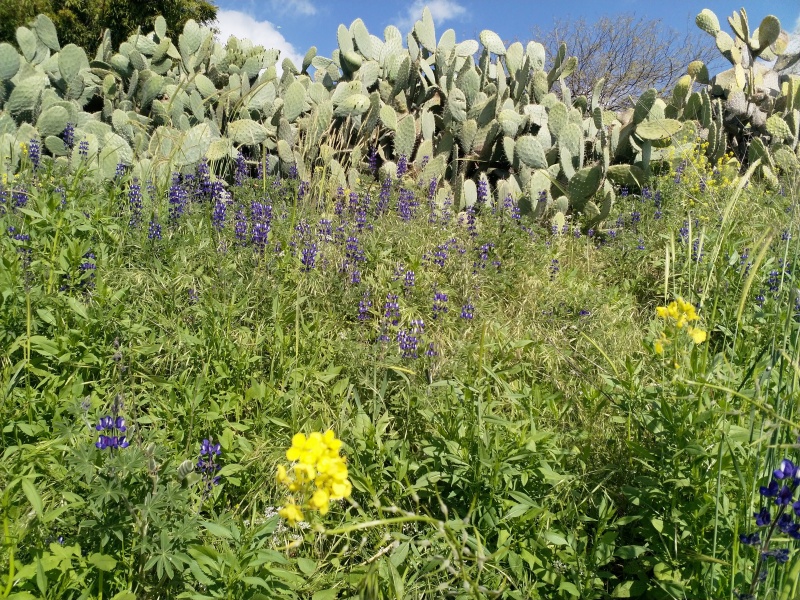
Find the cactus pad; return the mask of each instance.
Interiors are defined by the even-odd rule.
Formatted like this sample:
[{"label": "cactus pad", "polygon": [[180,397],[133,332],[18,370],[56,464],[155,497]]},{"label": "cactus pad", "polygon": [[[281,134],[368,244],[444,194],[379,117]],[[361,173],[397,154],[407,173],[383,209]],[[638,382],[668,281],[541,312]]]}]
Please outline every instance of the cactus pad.
[{"label": "cactus pad", "polygon": [[713,36],[716,36],[720,29],[719,21],[715,13],[708,9],[703,9],[696,17],[695,22],[699,28]]},{"label": "cactus pad", "polygon": [[635,132],[641,138],[647,140],[657,140],[671,137],[676,133],[681,130],[682,126],[681,122],[676,119],[659,119],[644,121],[637,126]]},{"label": "cactus pad", "polygon": [[529,135],[525,135],[517,139],[514,151],[516,156],[524,164],[529,167],[537,169],[545,169],[547,166],[547,161],[544,150],[536,137]]},{"label": "cactus pad", "polygon": [[2,43],[0,46],[0,81],[11,79],[18,71],[20,64],[20,57],[14,47],[7,43]]}]

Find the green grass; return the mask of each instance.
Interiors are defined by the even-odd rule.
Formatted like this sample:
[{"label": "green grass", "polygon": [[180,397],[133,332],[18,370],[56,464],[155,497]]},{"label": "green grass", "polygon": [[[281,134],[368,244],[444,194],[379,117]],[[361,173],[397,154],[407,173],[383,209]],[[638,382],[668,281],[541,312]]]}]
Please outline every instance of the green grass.
[{"label": "green grass", "polygon": [[[358,201],[370,194],[368,217],[361,229],[347,197],[318,180],[299,198],[297,181],[249,180],[233,192],[222,230],[212,225],[213,201],[191,201],[177,224],[170,224],[167,190],[144,194],[141,223],[132,229],[126,178],[96,189],[78,175],[24,171],[4,192],[0,221],[0,357],[3,512],[0,596],[16,598],[439,598],[731,597],[750,588],[756,552],[740,544],[738,534],[753,531],[760,486],[785,455],[797,459],[798,345],[798,185],[786,175],[783,195],[748,179],[698,192],[691,163],[682,182],[665,173],[647,198],[634,194],[619,199],[612,217],[591,236],[579,220],[558,235],[524,215],[519,223],[501,200],[478,211],[475,235],[443,206],[429,207],[426,187],[409,176],[395,183],[385,212],[374,215],[382,186],[364,174]],[[331,429],[343,440],[354,494],[303,529],[287,529],[274,513],[288,498],[274,476],[294,433]],[[662,327],[654,309],[680,296],[696,304],[709,340],[699,346],[677,338],[661,358],[652,349]],[[271,229],[263,253],[236,241],[236,209],[248,212],[252,200],[272,206]],[[788,565],[772,564],[759,593],[794,599],[793,581],[800,559],[789,537],[782,536],[771,547],[793,549]],[[128,421],[130,446],[117,452],[95,449],[97,419],[112,412],[115,401]],[[206,494],[199,473],[188,473],[204,437],[222,444],[220,483]],[[395,337],[422,318],[417,358],[403,358]],[[401,186],[420,203],[413,218],[403,220],[396,209]],[[386,294],[397,294],[399,325],[384,324]],[[352,283],[353,257],[345,246],[350,236],[358,237],[360,283]],[[432,300],[435,290],[448,294],[447,312],[434,319]],[[314,240],[318,249],[314,268],[304,268],[301,251]],[[164,239],[148,240],[148,222],[157,213]],[[13,209],[12,191],[28,190],[26,206]],[[435,251],[450,240],[445,266],[435,264]],[[359,320],[359,304],[368,290],[372,305]],[[331,220],[331,235],[317,233],[320,218]],[[465,303],[474,305],[474,319],[460,318]],[[96,268],[82,268],[90,251]]]}]

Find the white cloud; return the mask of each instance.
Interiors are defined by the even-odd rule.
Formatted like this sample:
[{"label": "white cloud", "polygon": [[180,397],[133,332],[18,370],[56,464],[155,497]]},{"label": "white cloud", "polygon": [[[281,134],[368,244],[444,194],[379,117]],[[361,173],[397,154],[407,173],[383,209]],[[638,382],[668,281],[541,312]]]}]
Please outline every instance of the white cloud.
[{"label": "white cloud", "polygon": [[217,10],[217,26],[220,32],[218,38],[224,45],[230,36],[235,36],[240,39],[245,38],[250,40],[256,45],[261,45],[268,49],[277,49],[281,52],[277,66],[280,73],[280,64],[284,58],[290,58],[298,69],[302,63],[303,56],[277,29],[274,24],[268,21],[258,21],[250,15],[241,11],[229,10]]},{"label": "white cloud", "polygon": [[317,9],[310,0],[273,0],[272,5],[283,13],[293,13],[301,15],[310,16],[317,14]]},{"label": "white cloud", "polygon": [[412,30],[414,23],[421,18],[424,7],[428,6],[434,21],[437,26],[447,21],[458,18],[466,14],[466,8],[454,0],[430,0],[426,2],[423,0],[414,0],[405,13],[396,18],[395,24],[403,34]]}]

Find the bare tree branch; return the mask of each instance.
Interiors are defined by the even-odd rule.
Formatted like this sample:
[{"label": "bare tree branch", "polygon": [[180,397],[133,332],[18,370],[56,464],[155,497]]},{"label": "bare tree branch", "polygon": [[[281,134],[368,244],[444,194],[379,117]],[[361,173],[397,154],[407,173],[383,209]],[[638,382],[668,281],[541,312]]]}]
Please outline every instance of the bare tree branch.
[{"label": "bare tree branch", "polygon": [[582,18],[575,20],[557,19],[550,31],[534,30],[534,39],[544,44],[551,58],[555,54],[560,43],[566,42],[568,54],[578,57],[578,68],[565,80],[573,96],[583,95],[590,97],[595,84],[603,76],[605,81],[601,96],[601,103],[608,110],[620,110],[631,106],[629,97],[635,98],[651,86],[662,92],[669,91],[679,77],[685,73],[687,65],[694,60],[703,60],[712,70],[719,61],[720,55],[710,38],[698,31],[682,34],[667,27],[658,19],[652,20],[630,14],[611,17],[603,17],[591,24]]}]

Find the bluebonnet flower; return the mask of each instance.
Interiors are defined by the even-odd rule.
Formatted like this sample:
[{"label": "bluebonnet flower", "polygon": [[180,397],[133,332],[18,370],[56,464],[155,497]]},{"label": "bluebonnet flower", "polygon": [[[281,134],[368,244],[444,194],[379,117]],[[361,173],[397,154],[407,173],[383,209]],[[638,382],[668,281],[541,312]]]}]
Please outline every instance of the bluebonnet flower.
[{"label": "bluebonnet flower", "polygon": [[702,240],[699,236],[698,238],[693,241],[692,246],[692,256],[691,254],[692,261],[698,263],[702,261],[705,255],[705,253],[700,245]]},{"label": "bluebonnet flower", "polygon": [[438,352],[435,349],[434,343],[430,342],[426,351],[425,355],[430,358],[438,356]]},{"label": "bluebonnet flower", "polygon": [[675,173],[674,183],[678,184],[681,180],[681,175],[682,175],[687,164],[687,160],[683,160],[678,166],[676,169],[676,175]]},{"label": "bluebonnet flower", "polygon": [[398,200],[397,209],[400,216],[403,221],[408,221],[412,220],[415,214],[415,210],[418,205],[413,191],[401,188],[399,193]]},{"label": "bluebonnet flower", "polygon": [[448,195],[444,200],[442,209],[441,214],[441,222],[444,224],[448,224],[453,216],[453,212],[451,209],[453,205],[453,197]]},{"label": "bluebonnet flower", "polygon": [[119,163],[116,165],[115,176],[116,179],[120,179],[124,177],[127,171],[127,167],[124,163]]},{"label": "bluebonnet flower", "polygon": [[246,246],[247,242],[247,236],[248,222],[244,212],[244,208],[240,206],[237,209],[235,214],[234,233],[236,241],[236,245],[241,246]]},{"label": "bluebonnet flower", "polygon": [[372,146],[368,154],[368,169],[370,173],[375,174],[377,170],[377,157],[378,159],[377,148],[374,146]]},{"label": "bluebonnet flower", "polygon": [[756,546],[761,544],[760,534],[757,532],[750,534],[740,534],[739,538],[741,543],[747,545]]},{"label": "bluebonnet flower", "polygon": [[213,442],[213,438],[202,440],[200,449],[199,458],[196,467],[197,471],[202,475],[202,481],[204,485],[204,496],[208,495],[213,487],[219,484],[221,476],[217,473],[221,470],[221,466],[217,461],[217,457],[221,456],[221,445]]},{"label": "bluebonnet flower", "polygon": [[775,503],[780,506],[787,506],[792,503],[793,495],[792,488],[785,485],[781,487],[776,496]]},{"label": "bluebonnet flower", "polygon": [[550,279],[553,281],[560,270],[559,261],[558,259],[552,259],[551,264],[549,268],[550,274]]},{"label": "bluebonnet flower", "polygon": [[397,163],[396,176],[399,178],[406,174],[408,170],[408,166],[407,157],[403,154],[401,154],[398,159]]},{"label": "bluebonnet flower", "polygon": [[398,298],[396,294],[389,293],[384,304],[384,316],[386,320],[394,326],[398,325],[400,318],[400,310],[398,302],[397,303]]},{"label": "bluebonnet flower", "polygon": [[211,217],[213,227],[219,231],[224,228],[226,218],[227,202],[223,193],[225,191],[221,189],[221,182],[214,182],[212,195],[214,198],[214,204]]},{"label": "bluebonnet flower", "polygon": [[354,266],[361,262],[365,262],[366,258],[363,250],[360,246],[358,238],[351,236],[346,239],[345,256],[345,268],[348,266]]},{"label": "bluebonnet flower", "polygon": [[466,209],[466,218],[467,230],[471,238],[477,238],[477,231],[476,214],[474,206],[471,206]]},{"label": "bluebonnet flower", "polygon": [[767,560],[772,557],[778,564],[785,564],[789,559],[789,548],[781,548],[783,549],[767,550],[762,552],[761,555],[763,560]]},{"label": "bluebonnet flower", "polygon": [[448,312],[448,308],[447,304],[448,300],[448,295],[445,293],[439,291],[435,291],[433,301],[433,319],[437,319],[441,316]]},{"label": "bluebonnet flower", "polygon": [[355,268],[351,270],[349,281],[351,285],[356,285],[361,283],[361,275],[360,270],[359,270]]},{"label": "bluebonnet flower", "polygon": [[96,257],[94,253],[90,250],[83,255],[84,261],[79,267],[83,272],[88,272],[92,271],[96,269],[96,264],[92,261],[96,261]]},{"label": "bluebonnet flower", "polygon": [[376,216],[379,216],[388,209],[392,186],[391,179],[387,178],[382,183],[378,203],[376,203],[375,212]]},{"label": "bluebonnet flower", "polygon": [[197,303],[199,299],[199,293],[194,288],[190,288],[187,293],[188,299],[190,305],[193,305]]},{"label": "bluebonnet flower", "polygon": [[148,237],[151,240],[162,240],[162,230],[161,226],[158,222],[157,218],[154,214],[149,224]]},{"label": "bluebonnet flower", "polygon": [[638,241],[637,249],[641,251],[646,250],[644,242],[642,238],[639,238]]},{"label": "bluebonnet flower", "polygon": [[88,157],[89,148],[89,144],[87,140],[82,140],[79,144],[78,151],[79,155],[84,158]]},{"label": "bluebonnet flower", "polygon": [[288,174],[289,179],[294,180],[298,178],[298,169],[296,164],[293,164],[289,167]]},{"label": "bluebonnet flower", "polygon": [[113,416],[109,415],[101,418],[95,428],[99,432],[107,432],[100,435],[95,445],[100,450],[110,449],[111,451],[128,447],[129,445],[125,435],[118,435],[123,434],[127,431],[124,417],[118,416]]},{"label": "bluebonnet flower", "polygon": [[462,307],[460,318],[467,320],[472,320],[474,316],[474,305],[468,300]]},{"label": "bluebonnet flower", "polygon": [[265,248],[271,227],[272,215],[272,205],[254,201],[251,204],[251,217],[252,221],[251,234],[251,240],[255,248],[261,251]]},{"label": "bluebonnet flower", "polygon": [[211,196],[212,189],[212,185],[209,165],[207,159],[203,156],[196,169],[196,177],[198,184],[198,195],[200,200],[208,198]]},{"label": "bluebonnet flower", "polygon": [[786,513],[781,513],[783,514],[779,514],[776,520],[776,525],[779,530],[784,533],[788,533],[792,532],[795,528],[791,515]]},{"label": "bluebonnet flower", "polygon": [[358,320],[362,322],[369,320],[369,311],[372,306],[372,302],[370,299],[370,295],[369,291],[365,291],[362,296],[362,298],[359,302],[358,313]]},{"label": "bluebonnet flower", "polygon": [[[62,186],[58,186],[54,189],[54,193],[61,196],[60,207],[65,209],[67,202],[67,194],[65,188]],[[2,202],[2,199],[0,199],[0,202]]]},{"label": "bluebonnet flower", "polygon": [[414,270],[407,270],[404,276],[404,287],[406,292],[409,292],[415,285],[416,279]]},{"label": "bluebonnet flower", "polygon": [[417,349],[419,340],[414,334],[405,330],[400,330],[397,335],[397,339],[401,353],[402,358],[409,358],[414,359],[418,358],[418,351]]},{"label": "bluebonnet flower", "polygon": [[170,224],[175,225],[184,213],[186,208],[187,200],[187,196],[185,191],[181,185],[179,173],[173,173],[172,182],[168,192],[169,214],[169,220]]},{"label": "bluebonnet flower", "polygon": [[430,202],[434,200],[437,188],[437,177],[432,177],[429,183],[428,188],[428,192],[427,197]]},{"label": "bluebonnet flower", "polygon": [[257,178],[262,181],[265,175],[265,172],[268,173],[270,168],[270,155],[266,154],[263,164],[260,160],[257,169]]},{"label": "bluebonnet flower", "polygon": [[66,147],[71,150],[74,145],[74,126],[72,123],[68,123],[62,133],[62,139]]},{"label": "bluebonnet flower", "polygon": [[477,204],[485,204],[488,199],[488,195],[489,191],[488,187],[488,183],[484,178],[480,178],[477,185]]},{"label": "bluebonnet flower", "polygon": [[142,198],[140,185],[135,178],[129,186],[128,197],[129,206],[131,215],[130,217],[129,224],[130,228],[137,228],[141,222],[142,216]]},{"label": "bluebonnet flower", "polygon": [[679,230],[679,234],[682,242],[687,244],[689,235],[689,221],[684,221],[683,226]]},{"label": "bluebonnet flower", "polygon": [[28,144],[28,155],[31,161],[32,165],[35,171],[40,166],[41,156],[41,148],[38,140],[34,139],[31,139]]},{"label": "bluebonnet flower", "polygon": [[627,186],[622,186],[620,189],[620,194],[623,199],[629,195],[629,190]]},{"label": "bluebonnet flower", "polygon": [[348,213],[352,214],[356,213],[360,205],[360,198],[358,193],[353,191],[349,194],[348,201]]},{"label": "bluebonnet flower", "polygon": [[241,152],[237,152],[235,163],[234,182],[236,186],[241,186],[243,183],[247,175],[247,164],[243,155]]},{"label": "bluebonnet flower", "polygon": [[541,190],[538,195],[537,201],[537,205],[541,205],[547,202],[547,191],[545,190]]},{"label": "bluebonnet flower", "polygon": [[757,527],[763,527],[767,525],[771,522],[771,517],[769,509],[765,507],[761,509],[762,510],[754,514],[755,519]]},{"label": "bluebonnet flower", "polygon": [[24,208],[27,204],[28,199],[28,195],[27,191],[24,187],[20,187],[13,190],[11,196],[13,203],[14,208]]},{"label": "bluebonnet flower", "polygon": [[433,254],[434,257],[433,262],[440,267],[444,267],[446,261],[448,257],[449,244],[445,243],[437,247]]},{"label": "bluebonnet flower", "polygon": [[311,243],[311,244],[303,247],[301,253],[301,262],[303,271],[309,271],[315,268],[317,252],[318,248],[316,243]]}]

